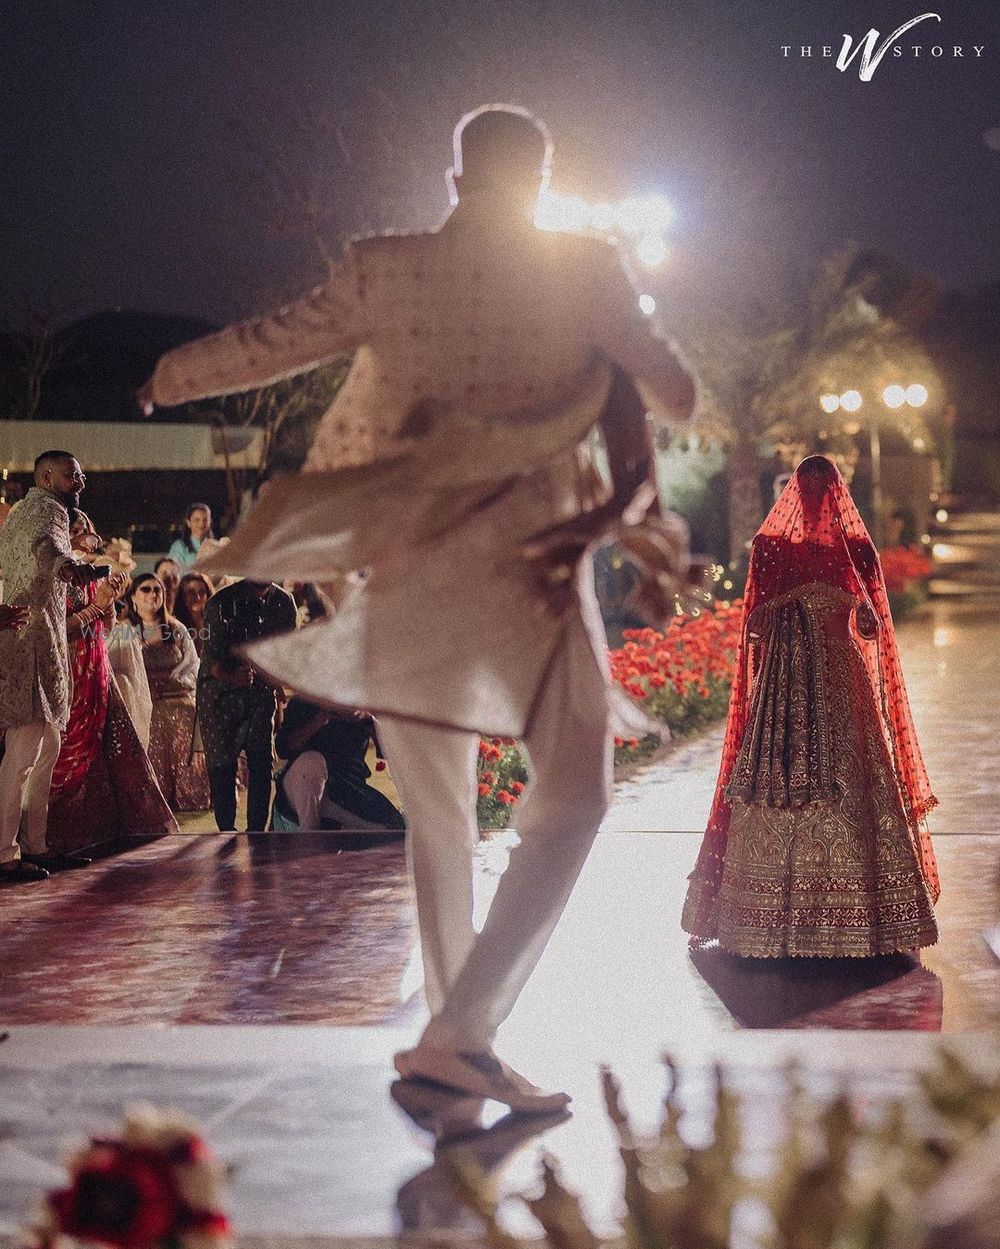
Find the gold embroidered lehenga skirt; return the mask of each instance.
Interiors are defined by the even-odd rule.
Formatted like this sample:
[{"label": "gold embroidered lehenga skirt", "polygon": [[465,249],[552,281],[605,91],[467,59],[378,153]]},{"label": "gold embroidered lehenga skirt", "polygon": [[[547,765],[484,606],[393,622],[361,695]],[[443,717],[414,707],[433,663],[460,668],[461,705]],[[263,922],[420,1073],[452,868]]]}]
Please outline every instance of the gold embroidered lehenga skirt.
[{"label": "gold embroidered lehenga skirt", "polygon": [[769,612],[746,730],[727,793],[732,809],[717,905],[706,909],[695,873],[685,914],[711,914],[710,930],[693,935],[717,938],[723,948],[742,957],[871,956],[917,948],[937,942],[937,931],[931,898],[920,865],[918,840],[907,824],[873,691],[859,647],[873,643],[855,640],[851,627],[853,600],[831,587],[815,585]]}]

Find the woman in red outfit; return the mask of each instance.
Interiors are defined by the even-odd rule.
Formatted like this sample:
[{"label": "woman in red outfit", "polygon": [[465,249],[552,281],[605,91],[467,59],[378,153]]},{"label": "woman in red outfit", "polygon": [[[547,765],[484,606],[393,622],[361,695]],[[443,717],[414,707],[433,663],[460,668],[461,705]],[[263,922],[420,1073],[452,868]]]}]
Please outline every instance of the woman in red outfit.
[{"label": "woman in red outfit", "polygon": [[[73,688],[69,720],[52,777],[47,834],[50,850],[62,854],[87,846],[134,837],[149,837],[177,831],[175,821],[160,791],[152,769],[112,675],[108,659],[107,635],[115,625],[114,599],[127,583],[125,574],[114,574],[81,590],[67,588],[67,620]],[[74,550],[83,557],[93,553],[101,541],[85,512],[71,513],[70,537]]]},{"label": "woman in red outfit", "polygon": [[753,540],[744,605],[743,630],[715,799],[683,911],[682,927],[697,940],[717,940],[724,949],[742,956],[869,956],[916,948],[937,941],[933,904],[940,892],[934,853],[922,820],[935,804],[910,713],[878,555],[835,465],[822,455],[803,460]]}]

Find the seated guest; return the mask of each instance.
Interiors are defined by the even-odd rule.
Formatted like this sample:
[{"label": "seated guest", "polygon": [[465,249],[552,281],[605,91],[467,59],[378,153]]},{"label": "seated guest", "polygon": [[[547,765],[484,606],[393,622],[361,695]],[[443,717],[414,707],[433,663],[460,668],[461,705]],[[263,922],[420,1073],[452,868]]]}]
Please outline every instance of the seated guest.
[{"label": "seated guest", "polygon": [[153,574],[143,574],[133,580],[126,597],[128,618],[139,634],[146,671],[153,702],[150,732],[149,755],[162,792],[174,811],[207,810],[211,804],[204,754],[192,751],[196,714],[195,694],[199,662],[193,643],[186,629],[165,611],[163,586]]},{"label": "seated guest", "polygon": [[198,719],[209,771],[213,811],[220,832],[235,829],[237,768],[240,755],[245,754],[248,768],[247,831],[263,831],[268,827],[273,763],[273,733],[277,702],[284,701],[284,690],[277,688],[242,659],[237,648],[270,634],[293,630],[296,625],[296,609],[292,597],[277,585],[243,580],[216,592],[209,601],[204,614],[205,643],[197,687]]},{"label": "seated guest", "polygon": [[204,649],[205,639],[205,607],[214,591],[210,581],[204,574],[193,571],[187,573],[181,578],[178,589],[174,616],[188,629],[200,659]]},{"label": "seated guest", "polygon": [[[115,599],[128,582],[124,573],[113,572],[104,580],[81,587],[67,586],[67,629],[72,679],[72,696],[69,718],[53,773],[49,798],[48,835],[49,854],[36,860],[51,868],[69,864],[75,849],[135,837],[153,837],[178,830],[159,788],[149,758],[140,741],[111,672],[106,637],[115,624]],[[78,509],[70,509],[70,540],[74,553],[86,562],[102,542],[88,516]]]},{"label": "seated guest", "polygon": [[183,523],[181,534],[171,545],[168,554],[183,569],[188,569],[195,563],[203,541],[214,539],[211,508],[205,503],[195,502],[188,506]]},{"label": "seated guest", "polygon": [[403,817],[389,799],[367,783],[371,774],[365,760],[368,746],[373,739],[379,752],[373,719],[366,714],[328,711],[298,695],[289,701],[275,741],[277,755],[287,763],[277,777],[273,827],[278,831],[328,829],[359,830],[405,829]]},{"label": "seated guest", "polygon": [[168,556],[158,560],[154,566],[153,573],[160,581],[164,591],[164,604],[167,615],[175,614],[177,594],[182,573],[181,567],[176,560]]}]

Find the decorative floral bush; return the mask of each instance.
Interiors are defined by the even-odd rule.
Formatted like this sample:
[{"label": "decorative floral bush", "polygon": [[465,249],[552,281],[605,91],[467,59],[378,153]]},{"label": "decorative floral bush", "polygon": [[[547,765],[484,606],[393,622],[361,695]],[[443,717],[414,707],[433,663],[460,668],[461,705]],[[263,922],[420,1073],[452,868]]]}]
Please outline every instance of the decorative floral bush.
[{"label": "decorative floral bush", "polygon": [[481,740],[479,752],[478,784],[479,788],[478,809],[479,825],[481,829],[494,829],[506,827],[512,822],[513,809],[526,787],[528,776],[526,756],[513,738],[495,737]]},{"label": "decorative floral bush", "polygon": [[[674,735],[691,732],[726,714],[739,638],[742,603],[739,599],[675,617],[663,632],[648,628],[624,631],[624,645],[609,652],[612,677],[643,709],[650,718],[664,723]],[[478,814],[480,829],[497,829],[516,821],[515,808],[529,778],[525,756],[513,738],[483,739],[480,746]],[[657,747],[657,737],[615,738],[615,764],[640,759]]]},{"label": "decorative floral bush", "polygon": [[918,546],[899,546],[885,549],[880,556],[883,574],[893,616],[897,621],[924,602],[927,596],[927,582],[932,570],[932,562]]},{"label": "decorative floral bush", "polygon": [[[725,715],[733,679],[743,603],[738,600],[674,617],[663,633],[651,628],[624,631],[624,646],[609,653],[613,678],[654,719],[664,722],[674,734],[685,734]],[[635,739],[616,738],[616,762],[621,762],[644,743]]]}]

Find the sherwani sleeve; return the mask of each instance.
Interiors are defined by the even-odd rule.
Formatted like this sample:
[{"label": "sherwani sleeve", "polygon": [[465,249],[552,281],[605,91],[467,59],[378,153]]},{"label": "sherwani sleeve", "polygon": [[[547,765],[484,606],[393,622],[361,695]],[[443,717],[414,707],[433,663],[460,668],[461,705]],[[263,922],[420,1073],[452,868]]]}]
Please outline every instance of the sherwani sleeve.
[{"label": "sherwani sleeve", "polygon": [[72,583],[81,565],[73,553],[69,538],[68,524],[64,512],[62,517],[54,513],[49,517],[45,528],[39,532],[32,545],[32,554],[39,564],[49,568],[53,577],[66,583]]},{"label": "sherwani sleeve", "polygon": [[363,336],[361,321],[362,289],[354,253],[349,247],[342,262],[333,269],[327,281],[297,301],[268,316],[238,324],[179,347],[161,357],[150,380],[151,400],[159,406],[174,406],[199,399],[260,388],[350,354],[359,346]]},{"label": "sherwani sleeve", "polygon": [[694,376],[675,343],[659,329],[654,319],[641,311],[637,291],[613,247],[602,246],[596,270],[591,307],[591,330],[597,349],[627,371],[636,383],[649,410],[656,414],[676,420],[686,420],[693,414],[696,394]]}]

